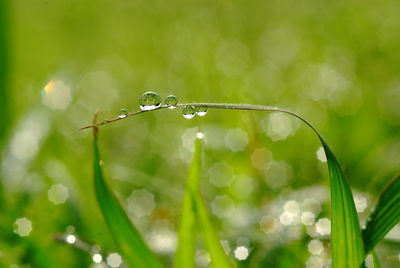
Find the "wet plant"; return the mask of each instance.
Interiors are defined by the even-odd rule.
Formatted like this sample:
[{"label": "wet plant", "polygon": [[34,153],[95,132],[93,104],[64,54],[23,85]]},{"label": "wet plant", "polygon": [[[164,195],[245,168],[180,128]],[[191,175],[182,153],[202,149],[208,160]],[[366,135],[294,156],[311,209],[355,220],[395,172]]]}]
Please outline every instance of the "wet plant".
[{"label": "wet plant", "polygon": [[[273,111],[285,113],[298,118],[313,130],[321,142],[327,159],[330,179],[331,209],[331,232],[330,247],[332,251],[332,267],[339,268],[345,267],[354,268],[363,267],[366,254],[373,250],[376,245],[400,220],[400,175],[388,184],[379,197],[378,202],[364,229],[361,229],[351,189],[342,169],[335,155],[326,141],[313,125],[301,116],[291,111],[275,107],[245,104],[209,103],[188,103],[180,104],[175,96],[169,95],[162,105],[160,95],[152,91],[144,93],[140,98],[139,103],[141,110],[129,113],[124,109],[115,119],[99,121],[95,118],[94,123],[80,129],[93,128],[94,138],[94,175],[95,189],[99,205],[108,226],[119,248],[127,263],[132,267],[162,267],[161,263],[146,245],[140,235],[126,215],[113,193],[106,183],[103,176],[98,147],[98,130],[100,126],[146,112],[168,108],[181,107],[183,118],[190,119],[197,115],[204,116],[210,109],[225,109],[256,111]],[[196,237],[199,232],[206,248],[210,254],[212,267],[235,267],[234,263],[224,252],[199,190],[200,170],[203,133],[199,134],[195,142],[195,150],[191,167],[190,167],[182,209],[181,221],[178,233],[178,247],[174,261],[174,267],[196,267],[194,262]]]}]

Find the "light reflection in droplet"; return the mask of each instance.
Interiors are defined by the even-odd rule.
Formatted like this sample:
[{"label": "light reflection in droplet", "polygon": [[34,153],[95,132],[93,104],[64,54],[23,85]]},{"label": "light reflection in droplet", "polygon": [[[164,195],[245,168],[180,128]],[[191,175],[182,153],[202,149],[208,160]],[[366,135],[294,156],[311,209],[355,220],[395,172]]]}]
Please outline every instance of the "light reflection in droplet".
[{"label": "light reflection in droplet", "polygon": [[199,139],[203,139],[204,137],[204,133],[200,132],[197,132],[196,137]]},{"label": "light reflection in droplet", "polygon": [[50,108],[52,110],[63,110],[67,108],[71,100],[71,91],[69,86],[65,85],[62,81],[56,80],[51,80],[44,88],[43,95],[42,93],[43,104]]},{"label": "light reflection in droplet", "polygon": [[214,164],[208,171],[209,175],[209,179],[211,183],[212,183],[219,188],[226,187],[230,185],[232,181],[233,177],[233,170],[231,166],[224,162]]},{"label": "light reflection in droplet", "polygon": [[288,212],[289,213],[293,215],[291,216],[296,216],[298,215],[300,211],[298,202],[295,201],[295,200],[291,200],[287,202],[286,202],[284,206],[284,211]]},{"label": "light reflection in droplet", "polygon": [[69,235],[67,235],[65,239],[66,242],[70,244],[74,244],[76,241],[76,236],[71,234]]},{"label": "light reflection in droplet", "polygon": [[294,220],[292,214],[288,212],[284,212],[280,215],[279,220],[280,218],[280,223],[283,225],[287,226],[292,224]]},{"label": "light reflection in droplet", "polygon": [[239,260],[246,260],[249,255],[249,251],[248,248],[247,248],[243,246],[240,246],[236,248],[234,252],[235,258]]},{"label": "light reflection in droplet", "polygon": [[223,196],[217,196],[211,204],[212,213],[221,218],[226,218],[230,217],[234,213],[235,209],[234,203],[232,199],[225,195],[221,195]]},{"label": "light reflection in droplet", "polygon": [[368,206],[367,198],[364,196],[357,194],[355,195],[354,196],[354,200],[357,212],[360,213],[364,212],[364,211]]},{"label": "light reflection in droplet", "polygon": [[276,232],[280,225],[278,220],[274,218],[267,216],[263,216],[259,223],[260,227],[261,230],[267,234],[272,234]]},{"label": "light reflection in droplet", "polygon": [[279,188],[287,184],[290,179],[292,175],[292,169],[290,165],[283,161],[274,161],[270,162],[265,172],[265,179],[266,183],[270,188],[275,189]]},{"label": "light reflection in droplet", "polygon": [[287,115],[281,113],[277,113],[275,112],[271,114],[270,114],[267,127],[266,128],[267,135],[270,137],[272,141],[284,140],[288,137],[294,134],[298,127],[298,124],[291,118]]},{"label": "light reflection in droplet", "polygon": [[93,254],[92,258],[93,262],[98,263],[100,263],[102,260],[102,255],[98,253],[94,253],[96,254]]},{"label": "light reflection in droplet", "polygon": [[323,250],[324,249],[323,244],[321,241],[317,240],[311,240],[308,245],[308,250],[311,254],[316,255],[321,254]]},{"label": "light reflection in droplet", "polygon": [[33,228],[32,227],[32,222],[25,217],[21,218],[19,218],[15,221],[14,226],[14,232],[21,236],[29,236]]},{"label": "light reflection in droplet", "polygon": [[311,212],[316,216],[318,216],[321,211],[321,206],[319,201],[315,199],[311,198],[307,199],[305,199],[302,203],[301,207],[303,212],[307,211]]},{"label": "light reflection in droplet", "polygon": [[247,197],[253,192],[254,188],[254,179],[249,177],[244,174],[239,175],[235,176],[231,188],[232,186],[232,191],[235,196],[241,198],[245,198]]},{"label": "light reflection in droplet", "polygon": [[51,187],[48,191],[48,198],[52,203],[56,204],[56,205],[65,203],[69,196],[68,188],[61,184],[55,184],[51,186]]},{"label": "light reflection in droplet", "polygon": [[266,148],[258,148],[254,150],[250,157],[251,161],[253,166],[260,170],[263,170],[267,168],[268,164],[272,161],[273,157],[271,152]]},{"label": "light reflection in droplet", "polygon": [[165,227],[161,227],[161,228],[154,229],[150,235],[149,244],[154,251],[158,253],[166,254],[170,254],[174,252],[176,248],[177,244],[177,237],[176,233]]},{"label": "light reflection in droplet", "polygon": [[248,135],[245,131],[239,128],[235,128],[237,129],[230,129],[227,133],[224,138],[225,144],[227,148],[234,152],[239,151],[243,151],[249,142]]},{"label": "light reflection in droplet", "polygon": [[154,195],[148,191],[144,189],[139,189],[141,190],[134,190],[128,198],[127,201],[128,202],[127,207],[128,211],[132,213],[137,217],[140,217],[149,216],[155,207],[156,205],[154,199]]},{"label": "light reflection in droplet", "polygon": [[301,221],[304,225],[309,226],[313,224],[315,220],[315,217],[313,213],[308,211],[301,213]]},{"label": "light reflection in droplet", "polygon": [[316,232],[317,232],[321,235],[329,235],[331,231],[331,224],[330,220],[326,218],[323,218],[318,220],[315,226],[316,228]]},{"label": "light reflection in droplet", "polygon": [[122,260],[121,256],[117,253],[110,253],[107,257],[107,263],[110,267],[115,268],[120,267]]}]

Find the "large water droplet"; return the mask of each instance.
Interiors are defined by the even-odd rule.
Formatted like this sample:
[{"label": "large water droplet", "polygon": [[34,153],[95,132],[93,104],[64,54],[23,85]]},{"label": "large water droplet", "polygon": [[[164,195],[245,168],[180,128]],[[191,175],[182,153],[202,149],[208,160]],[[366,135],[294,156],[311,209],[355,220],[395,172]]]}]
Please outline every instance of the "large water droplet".
[{"label": "large water droplet", "polygon": [[182,114],[186,119],[190,119],[194,117],[196,113],[195,107],[191,106],[187,106],[183,108],[182,113]]},{"label": "large water droplet", "polygon": [[145,93],[140,97],[139,102],[140,108],[143,110],[150,110],[158,108],[161,106],[161,100],[160,96],[156,93],[151,91],[149,91]]},{"label": "large water droplet", "polygon": [[196,108],[196,113],[199,117],[200,115],[201,117],[206,115],[208,110],[207,107],[203,106],[204,107],[199,106],[197,107]]},{"label": "large water droplet", "polygon": [[178,103],[178,101],[177,97],[173,95],[170,95],[166,97],[165,101],[165,105],[170,109],[174,109]]},{"label": "large water droplet", "polygon": [[121,109],[119,112],[119,116],[117,117],[122,118],[123,118],[127,117],[128,113],[129,112],[125,109]]}]

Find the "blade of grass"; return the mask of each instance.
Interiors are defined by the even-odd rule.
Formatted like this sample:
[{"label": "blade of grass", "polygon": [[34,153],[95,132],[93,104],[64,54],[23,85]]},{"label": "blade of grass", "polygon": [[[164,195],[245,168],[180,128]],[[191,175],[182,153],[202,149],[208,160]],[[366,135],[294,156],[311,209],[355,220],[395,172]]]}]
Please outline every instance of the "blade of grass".
[{"label": "blade of grass", "polygon": [[[324,148],[328,162],[331,190],[331,234],[332,264],[332,268],[359,268],[363,263],[365,257],[359,222],[351,190],[342,170],[334,154],[320,133],[305,119],[299,115],[293,112],[276,107],[258,105],[244,104],[210,103],[187,103],[183,104],[178,104],[177,107],[184,107],[189,106],[219,109],[247,110],[254,111],[274,111],[289,114],[298,118],[309,126],[318,136]],[[83,127],[80,130],[98,126],[107,123],[111,123],[121,119],[115,118],[99,124],[94,124]],[[198,216],[202,215],[207,218],[206,210],[202,211],[202,205],[196,206]],[[125,118],[142,113],[139,111],[127,115]],[[167,108],[167,106],[162,106],[158,109]]]},{"label": "blade of grass", "polygon": [[320,135],[320,138],[324,148],[328,163],[330,177],[331,191],[331,236],[332,258],[332,267],[351,267],[358,268],[363,262],[365,257],[364,253],[364,249],[361,237],[361,232],[358,217],[350,188],[342,170],[335,156],[328,145]]},{"label": "blade of grass", "polygon": [[195,243],[197,226],[200,231],[203,241],[207,250],[210,254],[212,266],[218,268],[228,268],[233,267],[220,242],[220,240],[208,214],[207,209],[201,196],[200,189],[200,179],[201,159],[202,141],[199,139],[195,139],[195,150],[189,174],[184,201],[181,226],[179,233],[179,242],[176,260],[176,267],[195,267],[194,261]]},{"label": "blade of grass", "polygon": [[118,202],[116,198],[106,184],[102,174],[102,170],[100,164],[100,158],[98,148],[98,143],[97,128],[94,128],[94,181],[96,194],[99,205],[109,229],[125,260],[129,265],[131,267],[151,267],[158,268],[163,266],[148,247],[146,245]]},{"label": "blade of grass", "polygon": [[180,226],[178,233],[178,245],[177,250],[175,254],[174,265],[175,268],[190,268],[195,267],[195,246],[196,238],[198,234],[196,226],[196,209],[192,193],[194,189],[199,188],[200,166],[201,150],[195,150],[192,163],[189,172],[185,192],[182,211]]},{"label": "blade of grass", "polygon": [[379,241],[398,223],[400,222],[400,174],[391,181],[381,193],[376,206],[374,210],[369,217],[370,219],[367,223],[366,227],[363,231],[362,234],[365,246],[365,252],[367,253],[374,248]]}]

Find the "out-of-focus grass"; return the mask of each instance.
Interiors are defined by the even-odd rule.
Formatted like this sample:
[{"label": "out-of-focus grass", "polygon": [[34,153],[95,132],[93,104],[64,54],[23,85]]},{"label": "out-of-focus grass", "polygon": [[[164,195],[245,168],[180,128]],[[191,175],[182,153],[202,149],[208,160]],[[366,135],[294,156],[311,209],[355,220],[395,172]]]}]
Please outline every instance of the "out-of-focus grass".
[{"label": "out-of-focus grass", "polygon": [[377,203],[373,211],[370,216],[365,228],[362,233],[365,246],[365,252],[367,253],[373,249],[376,245],[396,224],[400,222],[400,176],[396,176],[385,188],[380,195]]},{"label": "out-of-focus grass", "polygon": [[[113,240],[102,220],[92,187],[92,169],[88,163],[93,151],[87,149],[92,137],[75,129],[89,123],[95,108],[101,108],[100,119],[115,117],[121,108],[137,110],[139,96],[149,88],[163,96],[175,94],[181,102],[213,101],[263,104],[290,108],[308,119],[323,133],[346,173],[355,196],[365,198],[367,208],[358,212],[361,225],[366,223],[368,213],[383,188],[397,173],[400,165],[398,72],[400,63],[398,55],[400,40],[399,1],[385,0],[379,2],[357,1],[250,1],[201,2],[161,1],[97,1],[79,0],[63,1],[5,1],[10,8],[7,12],[8,52],[8,113],[1,115],[13,118],[1,150],[1,178],[6,188],[5,201],[13,211],[6,214],[1,223],[10,233],[16,218],[26,217],[32,221],[31,241],[54,257],[59,267],[90,266],[91,256],[52,241],[52,233],[65,233],[68,226],[73,225],[77,236],[93,245],[102,245],[102,252],[114,251]],[[204,118],[184,119],[173,110],[156,114],[148,114],[105,128],[102,132],[102,154],[109,183],[144,238],[166,264],[172,263],[187,166],[192,154],[189,137],[194,127],[200,127],[205,135],[204,168],[201,188],[205,202],[210,205],[216,229],[230,247],[231,257],[239,245],[247,246],[251,255],[240,265],[270,263],[266,256],[281,255],[281,267],[306,266],[316,259],[330,260],[328,237],[310,232],[321,218],[329,219],[328,170],[315,155],[320,145],[307,129],[290,120],[272,114],[211,111]],[[317,199],[322,208],[311,227],[295,221],[290,225],[283,225],[279,219],[287,202],[296,200],[302,213],[305,198]],[[62,110],[45,105],[44,87],[52,80],[62,81],[70,90],[70,100]],[[378,243],[375,249],[384,267],[397,267],[399,244],[395,231]],[[24,265],[22,247],[0,239],[1,266]],[[145,199],[140,208],[152,203],[149,214],[137,217],[130,209],[129,198],[134,190],[145,190],[153,199]],[[65,203],[56,205],[48,200],[48,192],[53,184],[63,184],[70,192]],[[231,180],[231,184],[218,188],[209,178],[221,169]],[[324,248],[321,255],[311,254],[306,247],[310,240],[320,240]],[[230,202],[227,213],[215,205],[221,196]],[[206,260],[202,245],[196,251],[197,260]],[[246,192],[237,190],[243,181],[250,185]]]},{"label": "out-of-focus grass", "polygon": [[99,155],[98,142],[98,135],[97,128],[94,128],[94,183],[97,199],[105,220],[118,246],[120,251],[131,268],[132,267],[152,267],[157,268],[163,266],[143,241],[140,235],[130,221],[128,217],[113,194],[106,184],[102,174],[102,171],[100,163],[101,159]]}]

